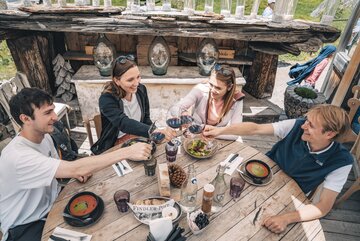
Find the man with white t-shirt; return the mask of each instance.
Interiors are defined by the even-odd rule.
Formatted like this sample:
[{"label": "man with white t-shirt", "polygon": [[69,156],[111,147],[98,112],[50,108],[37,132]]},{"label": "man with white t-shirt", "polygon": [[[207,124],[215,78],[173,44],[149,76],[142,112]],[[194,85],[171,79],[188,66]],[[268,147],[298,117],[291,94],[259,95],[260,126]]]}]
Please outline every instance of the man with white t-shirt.
[{"label": "man with white t-shirt", "polygon": [[21,127],[21,131],[2,151],[0,159],[0,221],[3,234],[3,241],[36,241],[41,239],[44,221],[54,202],[59,192],[59,188],[56,178],[76,178],[81,182],[85,182],[92,173],[111,165],[123,159],[131,158],[133,160],[146,160],[151,154],[151,145],[140,143],[105,154],[82,158],[71,162],[59,160],[52,140],[49,134],[54,130],[53,125],[57,120],[54,108],[52,97],[44,91],[34,88],[24,88],[9,101],[11,115]]},{"label": "man with white t-shirt", "polygon": [[352,166],[353,159],[350,153],[339,143],[335,141],[337,137],[345,133],[349,126],[349,118],[345,111],[338,107],[325,104],[314,107],[306,114],[306,118],[287,120],[270,124],[258,124],[249,122],[245,122],[224,127],[217,128],[212,126],[206,126],[203,135],[209,137],[214,137],[225,134],[250,135],[274,135],[281,138],[266,155],[276,162],[282,170],[294,179],[306,194],[313,190],[318,186],[323,183],[323,188],[318,202],[307,205],[297,211],[290,212],[264,219],[263,225],[273,232],[278,233],[283,232],[289,224],[302,221],[306,221],[319,218],[326,215],[331,209],[346,180]]}]

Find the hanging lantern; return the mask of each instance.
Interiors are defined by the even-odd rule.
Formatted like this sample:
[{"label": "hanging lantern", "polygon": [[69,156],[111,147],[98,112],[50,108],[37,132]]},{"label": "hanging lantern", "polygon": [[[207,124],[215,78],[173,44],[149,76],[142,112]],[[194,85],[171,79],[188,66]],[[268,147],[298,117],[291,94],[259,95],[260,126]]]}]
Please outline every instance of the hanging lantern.
[{"label": "hanging lantern", "polygon": [[110,76],[112,72],[112,69],[113,65],[112,65],[116,52],[114,45],[106,38],[105,34],[101,33],[100,33],[99,37],[93,50],[94,63],[95,65],[99,70],[101,76]]},{"label": "hanging lantern", "polygon": [[154,75],[165,75],[167,71],[168,66],[170,62],[171,57],[170,52],[168,45],[163,37],[157,36],[153,41],[149,48],[148,53],[148,60],[151,67]]}]

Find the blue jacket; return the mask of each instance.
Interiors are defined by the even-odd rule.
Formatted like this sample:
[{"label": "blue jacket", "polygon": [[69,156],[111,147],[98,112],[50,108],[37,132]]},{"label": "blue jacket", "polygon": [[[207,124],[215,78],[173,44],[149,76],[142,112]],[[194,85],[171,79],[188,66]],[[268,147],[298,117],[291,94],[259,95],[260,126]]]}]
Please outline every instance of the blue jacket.
[{"label": "blue jacket", "polygon": [[327,45],[322,49],[317,57],[309,61],[304,64],[300,65],[298,63],[291,67],[289,73],[288,73],[290,78],[294,78],[296,79],[287,82],[288,85],[292,85],[301,83],[307,76],[309,76],[316,66],[317,65],[324,59],[328,57],[328,56],[336,51],[336,47],[332,45]]},{"label": "blue jacket", "polygon": [[319,154],[312,153],[311,154],[306,142],[301,139],[303,132],[301,125],[306,121],[303,119],[298,119],[295,123],[294,127],[286,137],[274,145],[273,147],[266,155],[277,163],[282,170],[296,181],[305,194],[311,191],[324,181],[326,176],[331,172],[339,168],[353,163],[353,159],[350,153],[340,143],[334,142],[332,146],[326,151]]}]

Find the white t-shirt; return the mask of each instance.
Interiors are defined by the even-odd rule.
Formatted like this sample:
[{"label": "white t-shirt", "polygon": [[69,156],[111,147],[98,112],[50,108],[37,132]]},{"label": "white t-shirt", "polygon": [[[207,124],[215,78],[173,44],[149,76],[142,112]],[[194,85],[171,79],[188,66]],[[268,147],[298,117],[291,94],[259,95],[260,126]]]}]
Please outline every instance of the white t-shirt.
[{"label": "white t-shirt", "polygon": [[[323,187],[330,190],[340,193],[344,185],[347,180],[348,175],[352,167],[352,165],[348,165],[341,167],[329,173],[325,178]],[[289,133],[292,129],[294,125],[296,120],[294,119],[289,119],[291,120],[286,120],[278,122],[272,124],[274,129],[274,136],[275,136],[281,139],[285,138]],[[318,152],[309,152],[315,154],[319,154],[328,150],[331,146],[330,144],[330,146]]]},{"label": "white t-shirt", "polygon": [[14,138],[3,150],[0,157],[0,216],[1,228],[4,235],[2,240],[6,240],[8,235],[7,233],[9,229],[20,225],[43,219],[49,212],[60,190],[57,182],[55,178],[55,174],[60,162],[57,153],[50,135],[46,134],[40,144],[36,144],[19,135]]},{"label": "white t-shirt", "polygon": [[[141,109],[137,99],[136,95],[132,95],[132,97],[131,101],[129,101],[124,98],[122,98],[123,103],[124,107],[124,112],[128,117],[132,119],[140,122],[141,118]],[[122,137],[122,136],[126,134],[120,131],[119,130],[118,138]]]}]

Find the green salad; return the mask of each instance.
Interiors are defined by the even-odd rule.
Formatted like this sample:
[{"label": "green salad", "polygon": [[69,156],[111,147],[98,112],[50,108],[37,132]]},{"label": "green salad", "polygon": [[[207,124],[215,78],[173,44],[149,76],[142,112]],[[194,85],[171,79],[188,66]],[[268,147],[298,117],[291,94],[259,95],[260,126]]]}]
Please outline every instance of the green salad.
[{"label": "green salad", "polygon": [[192,155],[201,157],[209,155],[211,151],[207,146],[207,143],[201,140],[193,140],[189,146],[188,151]]}]

